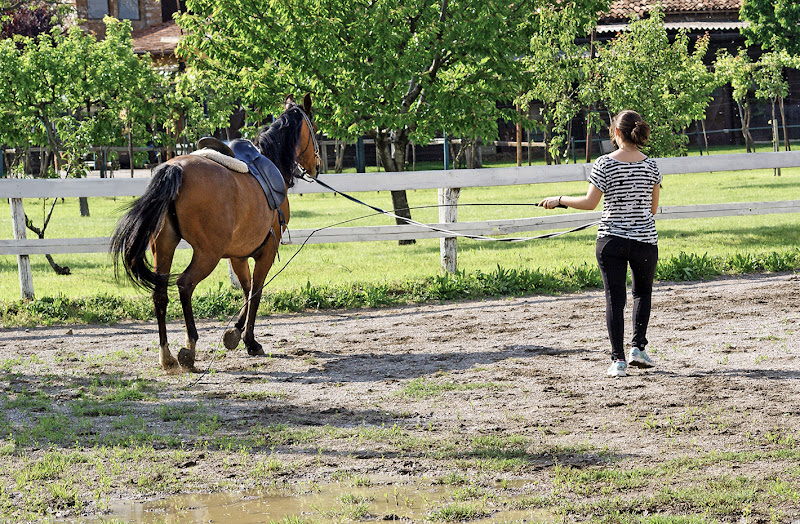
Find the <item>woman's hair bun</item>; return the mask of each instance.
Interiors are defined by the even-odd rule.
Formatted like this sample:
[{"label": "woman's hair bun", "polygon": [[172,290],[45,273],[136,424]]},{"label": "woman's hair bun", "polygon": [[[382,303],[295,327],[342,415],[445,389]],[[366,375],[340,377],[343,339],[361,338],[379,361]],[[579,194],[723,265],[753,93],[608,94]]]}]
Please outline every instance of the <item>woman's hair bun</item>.
[{"label": "woman's hair bun", "polygon": [[612,137],[615,136],[613,129],[619,129],[622,135],[623,141],[631,142],[638,147],[645,146],[648,142],[650,137],[651,129],[649,125],[637,112],[630,110],[626,110],[617,114],[612,121]]}]

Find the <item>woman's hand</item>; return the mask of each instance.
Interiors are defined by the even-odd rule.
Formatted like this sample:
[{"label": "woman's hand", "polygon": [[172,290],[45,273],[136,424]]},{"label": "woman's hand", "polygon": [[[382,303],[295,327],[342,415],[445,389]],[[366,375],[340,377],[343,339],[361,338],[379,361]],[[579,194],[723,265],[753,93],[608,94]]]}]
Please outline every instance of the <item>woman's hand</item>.
[{"label": "woman's hand", "polygon": [[539,202],[538,206],[543,207],[547,209],[553,209],[559,206],[566,207],[561,203],[562,197],[560,196],[554,196],[546,198]]}]

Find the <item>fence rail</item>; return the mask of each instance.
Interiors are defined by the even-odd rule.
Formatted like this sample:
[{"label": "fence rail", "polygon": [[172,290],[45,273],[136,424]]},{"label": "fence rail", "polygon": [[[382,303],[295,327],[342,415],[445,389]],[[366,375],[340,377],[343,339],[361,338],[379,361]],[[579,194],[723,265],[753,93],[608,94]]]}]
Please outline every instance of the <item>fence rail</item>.
[{"label": "fence rail", "polygon": [[[149,179],[0,179],[0,197],[10,199],[14,240],[0,240],[0,255],[17,255],[22,297],[27,298],[34,296],[28,254],[96,253],[108,251],[109,238],[26,239],[23,202],[24,198],[49,198],[138,196],[142,194]],[[441,197],[458,188],[582,181],[588,180],[592,164],[569,164],[550,166],[536,166],[394,173],[321,175],[321,179],[338,190],[349,193],[373,191],[438,189]],[[283,244],[348,242],[432,238],[442,238],[442,259],[450,261],[449,271],[454,269],[455,238],[450,234],[412,225],[333,228],[315,232],[311,229],[292,229],[291,234],[282,240]],[[777,152],[772,153],[736,154],[656,159],[662,174],[672,174],[800,167],[800,152]],[[528,231],[570,228],[599,219],[599,212],[588,212],[529,218],[470,222],[456,222],[443,215],[434,227],[463,234],[482,235],[516,234]],[[774,202],[753,202],[660,207],[657,220],[784,213],[800,213],[800,199]],[[330,192],[318,184],[298,181],[290,192],[296,194]],[[457,202],[456,190],[443,200],[452,204]],[[183,241],[179,247],[189,248]]]}]

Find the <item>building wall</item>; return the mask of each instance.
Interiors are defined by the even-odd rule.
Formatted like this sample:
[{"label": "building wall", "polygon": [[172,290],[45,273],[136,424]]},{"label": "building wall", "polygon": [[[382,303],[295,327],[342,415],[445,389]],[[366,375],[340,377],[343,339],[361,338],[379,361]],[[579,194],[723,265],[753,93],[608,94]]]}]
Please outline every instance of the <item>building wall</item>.
[{"label": "building wall", "polygon": [[165,16],[165,10],[171,9],[177,2],[161,2],[153,0],[74,0],[78,18],[85,21],[81,27],[100,36],[105,34],[105,26],[102,21],[105,14],[117,18],[130,20],[134,31],[141,30],[161,24]]}]

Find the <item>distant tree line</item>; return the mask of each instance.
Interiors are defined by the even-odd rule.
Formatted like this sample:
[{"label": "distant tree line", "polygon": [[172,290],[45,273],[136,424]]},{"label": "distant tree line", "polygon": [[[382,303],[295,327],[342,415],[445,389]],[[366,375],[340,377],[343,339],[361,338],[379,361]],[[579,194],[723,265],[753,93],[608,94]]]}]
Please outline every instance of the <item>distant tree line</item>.
[{"label": "distant tree line", "polygon": [[[659,8],[603,46],[575,44],[591,32],[610,0],[523,0],[514,3],[479,0],[423,0],[412,5],[394,0],[303,0],[236,2],[232,0],[186,0],[186,12],[176,19],[186,31],[177,51],[187,67],[180,73],[155,70],[149,57],[133,54],[130,23],[108,18],[105,40],[63,24],[65,7],[55,3],[0,0],[0,114],[0,144],[16,148],[43,147],[49,151],[45,172],[82,176],[89,145],[117,146],[154,144],[168,148],[227,126],[232,112],[247,108],[246,136],[278,110],[284,93],[310,92],[314,94],[318,126],[327,136],[351,143],[361,136],[374,137],[383,168],[397,172],[407,169],[409,145],[443,135],[462,139],[457,158],[470,160],[479,142],[496,139],[498,118],[544,132],[551,162],[565,159],[573,120],[585,114],[589,129],[600,130],[610,115],[626,107],[638,110],[654,127],[650,155],[661,156],[686,154],[686,128],[703,118],[715,87],[730,84],[742,118],[745,143],[753,148],[747,125],[753,98],[771,101],[775,136],[788,86],[784,70],[798,67],[797,24],[800,9],[791,1],[746,0],[741,14],[749,20],[748,43],[765,49],[760,59],[752,62],[745,51],[718,54],[711,69],[704,65],[709,42],[706,36],[691,43],[685,31],[668,38]],[[407,207],[398,193],[395,207]]]}]

